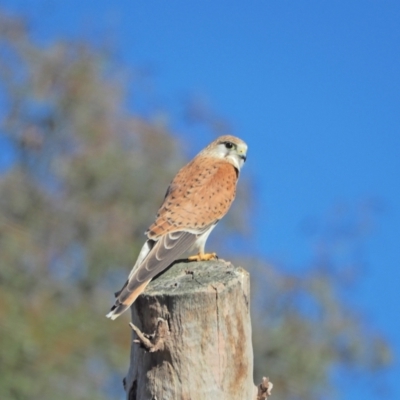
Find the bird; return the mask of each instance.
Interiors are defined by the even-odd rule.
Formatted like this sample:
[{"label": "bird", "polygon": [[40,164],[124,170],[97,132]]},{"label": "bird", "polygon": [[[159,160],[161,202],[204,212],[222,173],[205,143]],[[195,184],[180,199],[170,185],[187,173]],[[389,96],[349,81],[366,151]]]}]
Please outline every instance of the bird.
[{"label": "bird", "polygon": [[154,277],[159,274],[184,254],[197,251],[196,255],[188,257],[188,261],[200,261],[216,259],[216,253],[205,253],[205,246],[207,238],[220,220],[228,211],[236,195],[236,188],[241,168],[247,159],[247,144],[242,140],[232,135],[225,135],[216,139],[192,159],[187,165],[180,169],[168,187],[162,204],[158,211],[154,222],[145,233],[147,239],[140,251],[137,260],[121,290],[115,293],[116,299],[107,317],[114,320],[130,307]]}]

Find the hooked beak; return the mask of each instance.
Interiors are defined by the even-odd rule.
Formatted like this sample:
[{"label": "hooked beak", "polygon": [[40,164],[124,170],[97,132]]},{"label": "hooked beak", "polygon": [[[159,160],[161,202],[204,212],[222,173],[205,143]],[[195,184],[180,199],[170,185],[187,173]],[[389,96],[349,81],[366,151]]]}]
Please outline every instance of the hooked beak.
[{"label": "hooked beak", "polygon": [[247,146],[240,145],[242,146],[238,146],[237,151],[238,155],[243,161],[244,163],[247,159]]}]

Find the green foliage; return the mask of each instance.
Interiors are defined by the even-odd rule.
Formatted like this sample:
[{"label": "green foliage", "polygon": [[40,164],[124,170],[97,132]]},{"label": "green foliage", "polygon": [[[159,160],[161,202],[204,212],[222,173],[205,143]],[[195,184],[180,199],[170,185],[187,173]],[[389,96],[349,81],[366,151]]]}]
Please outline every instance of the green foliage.
[{"label": "green foliage", "polygon": [[[124,280],[144,239],[143,234],[162,200],[162,191],[184,161],[176,139],[162,126],[150,122],[125,110],[123,86],[106,53],[95,49],[87,43],[56,42],[45,48],[34,45],[22,21],[0,13],[0,86],[5,112],[1,128],[11,147],[15,160],[0,178],[0,334],[2,350],[0,354],[0,399],[97,399],[117,397],[114,379],[116,373],[121,377],[126,373],[130,343],[130,332],[125,322],[112,323],[103,317],[113,301],[111,294]],[[382,365],[381,359],[374,363],[363,353],[379,344],[364,335],[360,323],[348,313],[335,294],[335,284],[329,276],[314,273],[300,279],[277,273],[273,267],[263,265],[261,269],[254,267],[252,273],[256,276],[255,293],[254,343],[256,352],[256,375],[269,374],[281,399],[315,399],[327,383],[331,367],[348,363],[369,367]],[[311,317],[298,306],[298,298],[310,298],[317,317]],[[243,219],[232,219],[225,229],[243,228]],[[239,214],[243,216],[243,203],[238,201]],[[374,350],[369,354],[378,357],[383,352]],[[247,260],[243,264],[249,266],[255,262]]]},{"label": "green foliage", "polygon": [[0,69],[7,112],[1,128],[14,149],[15,161],[0,179],[0,318],[2,350],[0,357],[0,399],[53,398],[57,392],[62,398],[85,399],[102,398],[115,369],[122,375],[127,365],[130,342],[128,325],[111,323],[104,318],[112,302],[112,293],[123,281],[144,238],[143,234],[162,200],[163,194],[159,188],[165,188],[182,160],[175,142],[165,128],[151,124],[125,111],[119,81],[111,77],[106,55],[84,44],[58,42],[42,50],[30,41],[21,22],[2,15],[1,51],[8,54],[1,60]]}]

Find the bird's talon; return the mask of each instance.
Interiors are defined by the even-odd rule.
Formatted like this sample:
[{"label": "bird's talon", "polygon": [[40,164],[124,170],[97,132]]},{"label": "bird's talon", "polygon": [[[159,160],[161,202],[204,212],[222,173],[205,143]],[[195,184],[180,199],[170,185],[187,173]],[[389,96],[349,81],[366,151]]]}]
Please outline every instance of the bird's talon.
[{"label": "bird's talon", "polygon": [[206,261],[219,259],[216,253],[205,253],[203,254],[199,254],[192,256],[188,257],[188,260],[191,261]]}]

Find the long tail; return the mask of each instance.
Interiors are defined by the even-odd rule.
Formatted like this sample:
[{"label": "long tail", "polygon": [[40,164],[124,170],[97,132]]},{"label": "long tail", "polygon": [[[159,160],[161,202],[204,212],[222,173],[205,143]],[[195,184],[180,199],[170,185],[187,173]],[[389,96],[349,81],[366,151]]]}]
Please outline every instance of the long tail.
[{"label": "long tail", "polygon": [[149,283],[151,279],[149,279],[136,288],[122,303],[119,299],[119,293],[123,291],[129,281],[125,284],[123,288],[117,295],[117,299],[115,303],[112,307],[110,311],[106,316],[108,318],[114,320],[118,317],[131,306],[138,296],[144,291],[146,287]]}]

